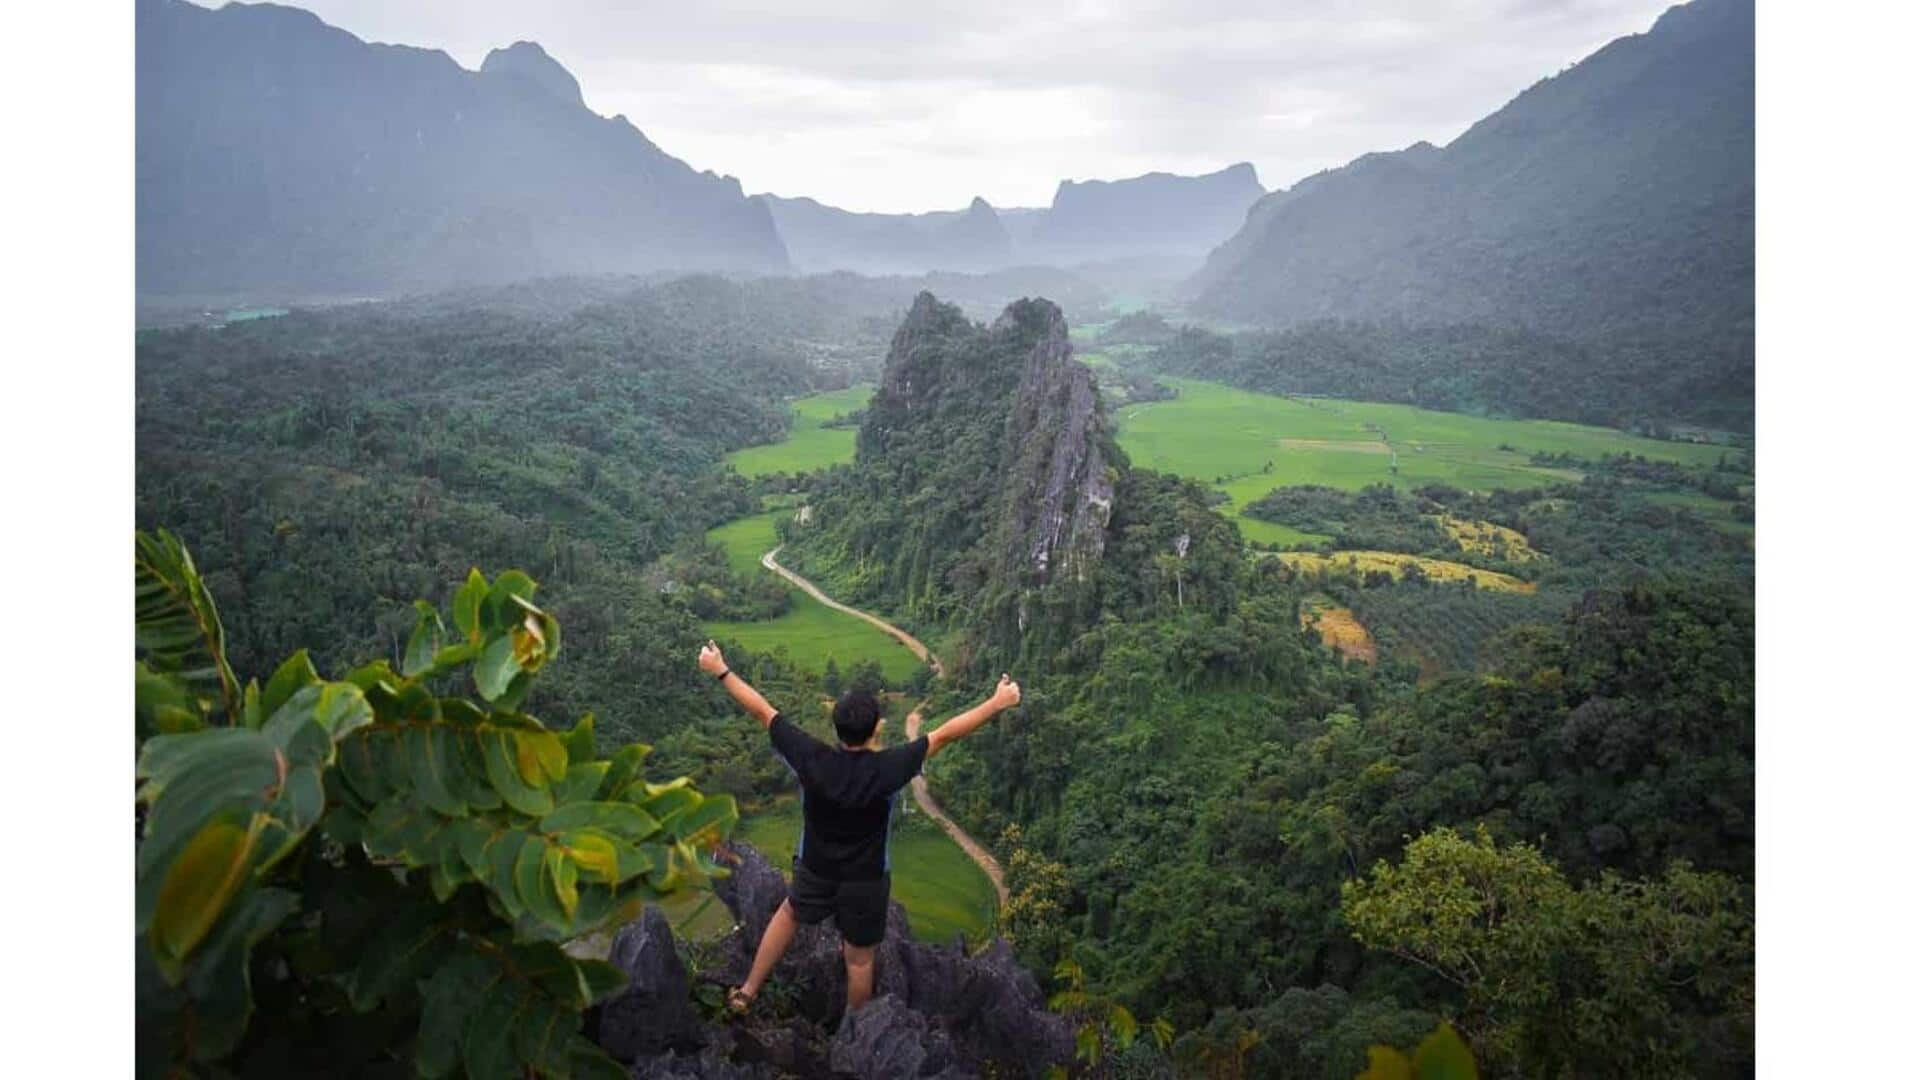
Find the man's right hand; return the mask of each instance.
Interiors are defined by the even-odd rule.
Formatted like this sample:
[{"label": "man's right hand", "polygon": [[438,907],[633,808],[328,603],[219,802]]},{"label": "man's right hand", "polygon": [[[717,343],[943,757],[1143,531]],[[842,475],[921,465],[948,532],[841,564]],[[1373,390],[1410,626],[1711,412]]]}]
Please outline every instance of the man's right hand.
[{"label": "man's right hand", "polygon": [[723,656],[717,644],[710,639],[703,645],[698,658],[698,664],[701,670],[709,675],[716,676],[728,669]]},{"label": "man's right hand", "polygon": [[1011,679],[1009,675],[1003,674],[997,686],[991,699],[992,704],[1000,711],[1018,705],[1021,699],[1021,690],[1019,684]]}]

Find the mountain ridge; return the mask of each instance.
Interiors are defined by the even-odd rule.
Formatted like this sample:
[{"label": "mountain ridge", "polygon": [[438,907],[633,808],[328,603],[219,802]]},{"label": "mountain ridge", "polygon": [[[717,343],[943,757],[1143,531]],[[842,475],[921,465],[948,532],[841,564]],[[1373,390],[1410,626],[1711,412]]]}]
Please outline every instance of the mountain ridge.
[{"label": "mountain ridge", "polygon": [[573,77],[536,45],[524,42],[491,52],[479,71],[465,70],[442,50],[369,43],[299,7],[235,4],[212,11],[180,0],[139,0],[136,10],[136,288],[142,295],[384,293],[495,283],[555,274],[678,271],[784,272],[789,259],[765,208],[746,199],[737,179],[697,170],[663,151],[623,116],[602,117],[585,108]]},{"label": "mountain ridge", "polygon": [[1219,247],[1185,288],[1196,313],[1285,330],[1319,320],[1520,326],[1599,349],[1645,374],[1683,371],[1732,388],[1751,379],[1753,348],[1753,8],[1750,0],[1696,0],[1668,10],[1646,32],[1617,39],[1561,73],[1539,81],[1442,148],[1419,142],[1403,150],[1369,154],[1268,195],[1250,209],[1244,229]]}]

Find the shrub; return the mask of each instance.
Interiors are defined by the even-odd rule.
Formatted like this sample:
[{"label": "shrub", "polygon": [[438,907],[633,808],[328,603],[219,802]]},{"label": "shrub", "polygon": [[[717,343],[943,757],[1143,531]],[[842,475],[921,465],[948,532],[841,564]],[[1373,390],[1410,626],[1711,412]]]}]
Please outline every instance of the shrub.
[{"label": "shrub", "polygon": [[[136,942],[139,1071],[152,1075],[192,1066],[342,1074],[409,1062],[419,1076],[623,1075],[581,1032],[581,1011],[622,984],[613,966],[568,955],[563,942],[635,917],[646,901],[703,884],[721,871],[701,849],[726,839],[738,817],[731,797],[704,797],[683,778],[657,785],[639,774],[649,748],[636,744],[599,758],[591,714],[563,733],[519,710],[538,672],[559,652],[559,624],[531,602],[536,583],[514,570],[489,581],[474,570],[452,600],[452,628],[424,601],[398,670],[378,659],[336,680],[322,679],[302,649],[264,682],[241,685],[227,663],[220,619],[186,548],[165,530],[135,536],[137,777]],[[469,677],[477,700],[447,692]]]}]

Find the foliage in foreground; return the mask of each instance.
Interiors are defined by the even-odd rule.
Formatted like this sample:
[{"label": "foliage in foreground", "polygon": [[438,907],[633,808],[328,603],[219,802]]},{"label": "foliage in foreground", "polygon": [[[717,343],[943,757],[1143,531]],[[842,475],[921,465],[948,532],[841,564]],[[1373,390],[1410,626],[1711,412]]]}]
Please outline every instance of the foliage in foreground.
[{"label": "foliage in foreground", "polygon": [[[224,628],[186,548],[165,530],[136,536],[136,724],[139,737],[136,954],[139,1059],[143,1075],[182,1067],[345,1074],[408,1061],[419,1076],[621,1075],[619,1068],[580,1034],[580,1011],[621,985],[616,968],[565,954],[561,942],[632,917],[644,902],[705,881],[720,870],[698,848],[725,839],[738,817],[731,797],[704,797],[683,778],[657,785],[639,775],[649,748],[637,744],[599,758],[590,715],[563,733],[518,710],[536,675],[559,650],[559,624],[531,602],[536,583],[514,570],[489,581],[475,570],[453,598],[451,627],[424,601],[398,670],[379,659],[330,682],[298,651],[266,679],[240,685],[224,657]],[[447,692],[470,677],[477,701]]]}]

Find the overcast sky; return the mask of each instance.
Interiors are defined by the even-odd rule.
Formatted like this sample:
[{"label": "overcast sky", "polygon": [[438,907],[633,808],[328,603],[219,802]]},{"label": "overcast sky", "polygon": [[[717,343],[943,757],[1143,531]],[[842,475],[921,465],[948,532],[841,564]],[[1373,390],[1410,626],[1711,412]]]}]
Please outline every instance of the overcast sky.
[{"label": "overcast sky", "polygon": [[816,3],[803,15],[774,0],[685,0],[672,4],[588,0],[305,0],[296,4],[365,39],[439,48],[474,69],[490,49],[523,39],[536,41],[578,78],[590,109],[626,116],[665,150],[700,168],[738,176],[747,191],[809,196],[853,210],[912,211],[961,207],[976,193],[997,206],[1046,206],[1060,179],[1113,179],[1153,171],[1201,173],[1250,160],[1269,190],[1370,151],[1399,148],[1423,139],[1442,144],[1537,80],[1557,72],[1618,36],[1644,31],[1668,4],[1652,0],[1262,0],[873,2]]}]

